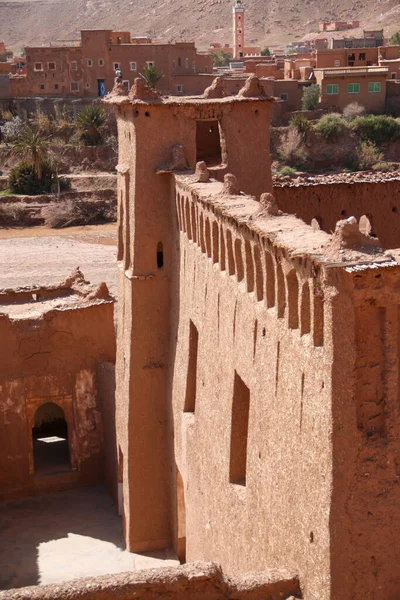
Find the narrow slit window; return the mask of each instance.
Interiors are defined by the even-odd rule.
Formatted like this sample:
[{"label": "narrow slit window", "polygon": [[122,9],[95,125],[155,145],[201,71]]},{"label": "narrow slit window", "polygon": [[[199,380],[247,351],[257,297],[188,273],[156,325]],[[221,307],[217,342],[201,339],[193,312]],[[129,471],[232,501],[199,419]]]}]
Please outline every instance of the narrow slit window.
[{"label": "narrow slit window", "polygon": [[231,422],[230,464],[229,479],[231,483],[246,486],[247,451],[250,397],[250,391],[238,374],[235,372]]},{"label": "narrow slit window", "polygon": [[197,390],[197,368],[198,346],[198,330],[194,324],[190,319],[189,338],[189,356],[187,376],[186,393],[185,397],[184,412],[189,412],[194,413],[195,409]]},{"label": "narrow slit window", "polygon": [[164,265],[164,261],[163,244],[160,242],[159,241],[157,248],[157,267],[158,269],[162,269]]}]

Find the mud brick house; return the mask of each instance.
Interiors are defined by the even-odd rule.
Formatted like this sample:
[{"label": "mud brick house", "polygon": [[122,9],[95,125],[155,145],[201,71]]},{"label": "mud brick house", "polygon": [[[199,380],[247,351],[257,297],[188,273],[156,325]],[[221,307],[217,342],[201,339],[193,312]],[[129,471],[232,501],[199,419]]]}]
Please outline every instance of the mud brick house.
[{"label": "mud brick house", "polygon": [[86,284],[81,273],[77,272],[59,286],[0,291],[0,333],[1,345],[0,378],[0,500],[100,483],[106,481],[114,497],[116,485],[113,434],[114,426],[112,394],[106,395],[110,387],[103,381],[105,365],[115,361],[115,338],[113,322],[113,301],[103,283],[98,290]]},{"label": "mud brick house", "polygon": [[190,75],[212,71],[212,55],[197,53],[194,42],[162,43],[153,43],[147,38],[131,38],[130,32],[117,32],[109,30],[82,30],[80,41],[55,43],[45,47],[26,47],[27,75],[11,78],[11,97],[37,96],[56,97],[104,97],[112,88],[116,70],[121,70],[127,91],[145,66],[153,65],[164,74],[158,86],[164,92],[175,93],[174,76]]},{"label": "mud brick house", "polygon": [[[116,108],[119,132],[119,300],[116,381],[116,422],[119,466],[119,494],[123,508],[126,542],[131,551],[145,551],[173,544],[182,561],[213,560],[232,573],[284,568],[297,571],[304,600],[386,600],[400,595],[398,559],[400,529],[398,471],[399,438],[398,385],[398,250],[381,248],[377,239],[361,232],[356,217],[345,217],[340,202],[318,203],[320,224],[325,221],[325,209],[337,222],[334,234],[313,228],[295,191],[290,191],[291,213],[281,212],[273,197],[268,145],[271,102],[253,74],[235,97],[228,96],[218,80],[201,97],[161,98],[137,79],[128,96],[119,83],[108,100]],[[391,221],[398,209],[398,200],[392,197]]]}]

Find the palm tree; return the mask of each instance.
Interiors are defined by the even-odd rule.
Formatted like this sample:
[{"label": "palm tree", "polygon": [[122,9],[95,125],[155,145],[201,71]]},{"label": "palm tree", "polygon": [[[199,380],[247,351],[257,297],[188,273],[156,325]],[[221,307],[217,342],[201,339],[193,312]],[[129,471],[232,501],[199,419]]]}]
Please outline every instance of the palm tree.
[{"label": "palm tree", "polygon": [[12,150],[13,154],[20,156],[22,160],[29,164],[33,167],[36,176],[39,181],[42,177],[42,167],[47,157],[49,146],[49,141],[40,132],[35,130],[30,127],[26,127],[13,145]]},{"label": "palm tree", "polygon": [[107,119],[106,111],[100,106],[92,105],[87,105],[79,112],[75,119],[75,121],[80,131],[80,135],[83,142],[88,146],[97,146],[101,144],[103,135],[103,129]]},{"label": "palm tree", "polygon": [[145,66],[140,74],[145,81],[148,86],[152,88],[156,88],[157,83],[164,76],[162,72],[157,70],[154,65]]}]

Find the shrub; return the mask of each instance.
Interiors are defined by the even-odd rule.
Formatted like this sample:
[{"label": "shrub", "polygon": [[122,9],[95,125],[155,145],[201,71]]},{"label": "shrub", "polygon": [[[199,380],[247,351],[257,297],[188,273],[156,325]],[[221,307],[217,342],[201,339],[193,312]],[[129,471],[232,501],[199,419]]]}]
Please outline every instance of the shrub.
[{"label": "shrub", "polygon": [[397,170],[397,166],[392,163],[387,162],[383,161],[384,162],[379,162],[373,165],[372,170],[379,172],[391,172]]},{"label": "shrub", "polygon": [[32,128],[38,132],[41,136],[48,137],[54,135],[54,121],[47,115],[43,113],[39,112],[31,122]]},{"label": "shrub", "polygon": [[291,166],[295,166],[299,167],[304,165],[307,160],[308,156],[304,146],[302,135],[294,128],[289,128],[289,130],[282,136],[280,144],[277,150],[279,155],[283,162]]},{"label": "shrub", "polygon": [[42,210],[42,214],[45,220],[46,225],[53,228],[62,228],[71,226],[86,225],[96,223],[113,222],[117,220],[117,209],[114,203],[105,202],[83,201],[75,202],[71,200],[49,204]]},{"label": "shrub", "polygon": [[296,170],[292,167],[286,165],[281,168],[279,172],[279,175],[286,176],[291,176],[295,174],[296,174]]},{"label": "shrub", "polygon": [[9,178],[9,187],[12,192],[16,194],[36,195],[44,193],[50,193],[57,190],[57,177],[55,172],[49,163],[46,162],[42,164],[41,179],[38,178],[33,165],[22,162],[11,170]]},{"label": "shrub", "polygon": [[26,122],[21,119],[17,116],[9,120],[7,120],[3,126],[0,126],[0,131],[2,140],[7,143],[11,143],[17,140],[24,132],[27,128]]},{"label": "shrub", "polygon": [[304,116],[299,114],[298,114],[291,117],[289,126],[295,129],[305,138],[308,132],[311,130],[312,126],[311,122]]},{"label": "shrub", "polygon": [[330,113],[323,116],[318,122],[316,126],[316,130],[321,137],[328,141],[332,141],[340,137],[344,132],[346,128],[346,123],[343,119],[341,115],[337,113]]},{"label": "shrub", "polygon": [[383,143],[396,140],[400,137],[400,123],[395,119],[387,115],[368,115],[356,118],[352,124],[357,133],[360,135],[361,139],[373,142],[379,145]]},{"label": "shrub", "polygon": [[270,49],[267,47],[265,47],[262,51],[261,49],[260,55],[263,56],[270,56],[271,54]]},{"label": "shrub", "polygon": [[221,67],[229,65],[230,59],[230,55],[225,52],[222,49],[220,52],[216,53],[212,53],[213,55],[213,66],[216,67]]},{"label": "shrub", "polygon": [[302,110],[314,110],[317,106],[319,102],[320,94],[320,86],[317,84],[313,84],[303,89],[302,104]]},{"label": "shrub", "polygon": [[365,112],[365,108],[363,106],[356,102],[352,102],[345,107],[343,111],[343,117],[346,121],[350,122],[357,118],[358,117],[362,116]]},{"label": "shrub", "polygon": [[373,142],[366,141],[362,141],[356,150],[358,166],[359,170],[367,170],[371,169],[374,165],[383,161],[383,153],[378,150],[376,146]]},{"label": "shrub", "polygon": [[27,207],[14,203],[10,204],[5,204],[0,206],[0,226],[2,227],[23,226],[29,223],[29,211]]},{"label": "shrub", "polygon": [[389,45],[396,46],[396,45],[400,45],[400,32],[395,32],[397,33],[393,34],[389,40]]}]

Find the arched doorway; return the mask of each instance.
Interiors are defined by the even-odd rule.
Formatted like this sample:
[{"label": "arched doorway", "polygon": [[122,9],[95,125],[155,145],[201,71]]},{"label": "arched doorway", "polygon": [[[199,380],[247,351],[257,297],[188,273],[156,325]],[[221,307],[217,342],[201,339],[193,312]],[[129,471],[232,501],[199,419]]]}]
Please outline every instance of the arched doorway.
[{"label": "arched doorway", "polygon": [[61,407],[54,403],[49,402],[42,405],[36,410],[34,421],[34,425],[32,432],[34,463],[35,473],[54,473],[71,469],[68,436],[68,428],[64,413]]}]

